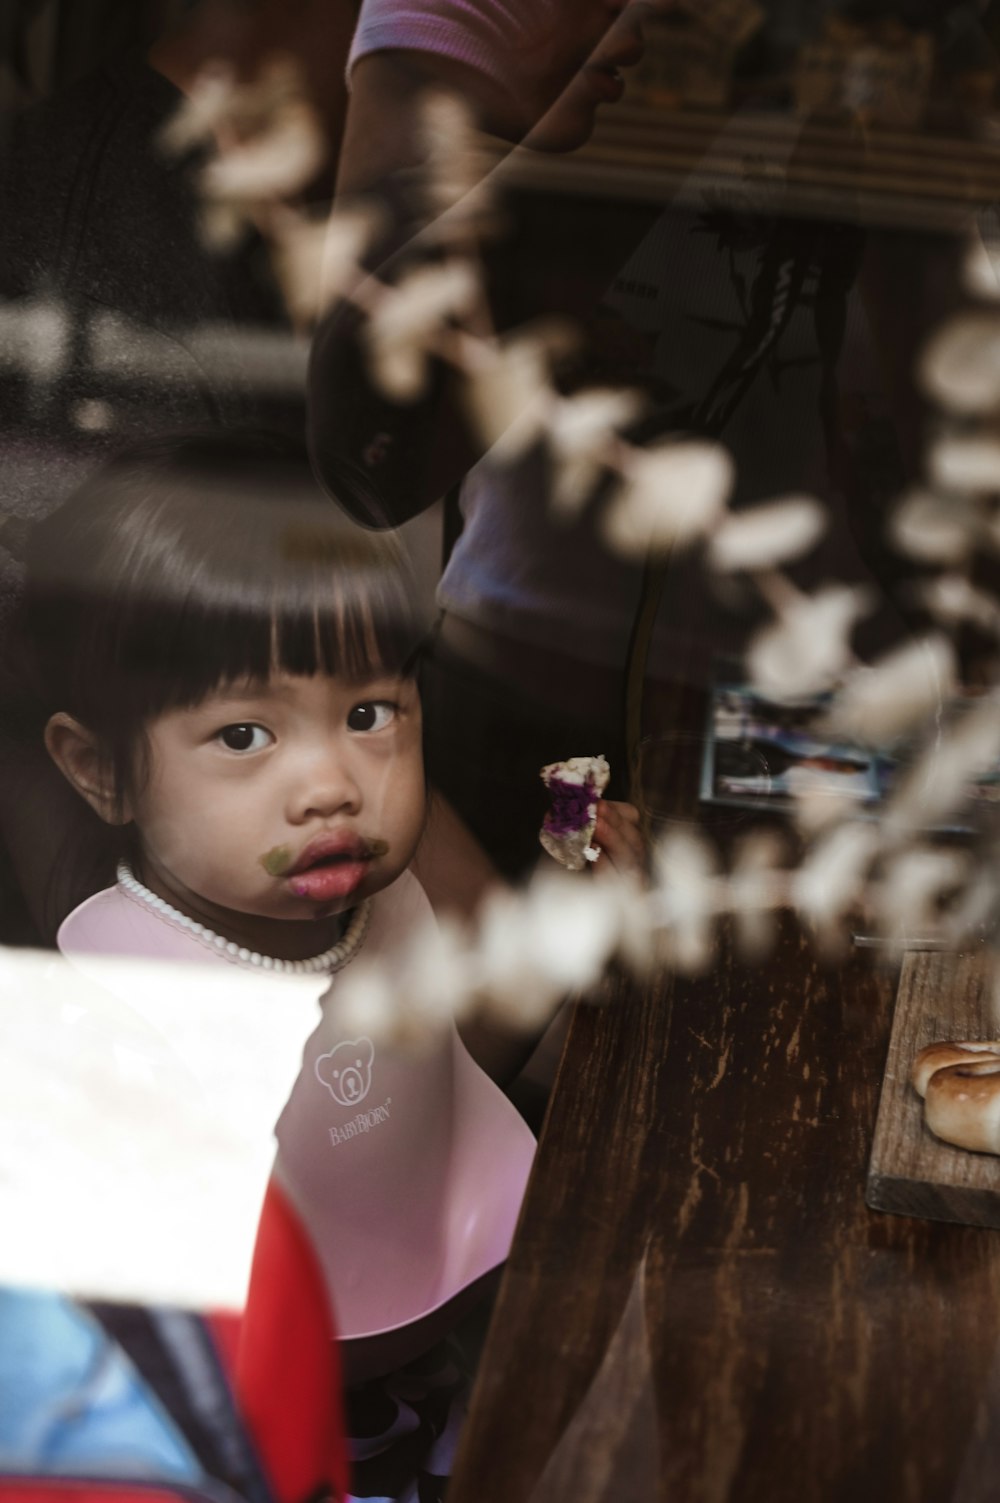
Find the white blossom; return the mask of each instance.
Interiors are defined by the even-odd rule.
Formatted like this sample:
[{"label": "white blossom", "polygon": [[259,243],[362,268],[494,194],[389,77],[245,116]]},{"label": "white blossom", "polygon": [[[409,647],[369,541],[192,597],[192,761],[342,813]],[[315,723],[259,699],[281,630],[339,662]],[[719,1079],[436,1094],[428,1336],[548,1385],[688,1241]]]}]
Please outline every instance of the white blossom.
[{"label": "white blossom", "polygon": [[787,853],[785,840],[777,831],[762,828],[746,834],[736,843],[729,880],[729,905],[734,917],[737,943],[748,960],[759,960],[773,946],[777,929],[776,908],[784,897],[787,880],[784,864]]},{"label": "white blossom", "polygon": [[930,447],[927,466],[929,482],[936,489],[961,493],[988,493],[1000,489],[1000,438],[983,435],[958,435],[941,436]]},{"label": "white blossom", "polygon": [[598,979],[613,952],[617,938],[616,907],[608,892],[616,880],[610,876],[603,882],[581,880],[565,873],[544,871],[531,885],[520,942],[532,966],[563,994],[588,988]]},{"label": "white blossom", "polygon": [[953,627],[967,622],[987,632],[1000,629],[1000,606],[992,594],[973,585],[964,574],[948,573],[919,583],[912,592],[942,624]]},{"label": "white blossom", "polygon": [[879,851],[880,835],[877,824],[857,821],[841,824],[822,836],[812,847],[791,879],[792,901],[804,919],[815,926],[822,941],[828,945],[836,938],[838,925],[854,905],[861,891],[869,869]]},{"label": "white blossom", "polygon": [[249,139],[218,154],[202,171],[199,183],[202,193],[211,200],[246,206],[283,199],[301,191],[318,174],[326,155],[325,139],[315,111],[305,101],[289,102],[277,118]]},{"label": "white blossom", "polygon": [[951,725],[937,734],[900,783],[885,812],[884,825],[887,832],[896,835],[911,830],[931,827],[952,816],[964,797],[971,779],[990,770],[1000,755],[1000,701],[992,697],[983,700],[959,714]]},{"label": "white blossom", "polygon": [[419,267],[396,286],[386,287],[380,292],[365,328],[365,336],[374,376],[386,395],[403,402],[415,400],[424,393],[428,374],[428,354],[436,345],[443,326],[451,319],[467,314],[479,295],[478,273],[472,263],[464,260],[451,260],[443,264]]},{"label": "white blossom", "polygon": [[0,305],[0,367],[22,371],[31,381],[46,383],[56,379],[65,369],[70,358],[72,346],[72,324],[66,305],[54,298],[34,298]]},{"label": "white blossom", "polygon": [[731,572],[737,570],[756,571],[800,556],[814,546],[826,527],[826,514],[818,501],[808,497],[786,497],[743,512],[731,513],[712,536],[708,551],[708,563],[719,572]]},{"label": "white blossom", "polygon": [[887,745],[941,711],[946,701],[954,693],[957,677],[954,651],[948,640],[939,635],[924,638],[896,649],[871,666],[858,666],[850,674],[836,696],[824,721],[825,728],[833,735],[869,745]]},{"label": "white blossom", "polygon": [[227,65],[211,64],[195,78],[187,97],[161,133],[158,144],[167,155],[176,155],[197,146],[211,145],[212,157],[198,174],[197,185],[203,201],[199,218],[202,236],[208,246],[219,251],[233,248],[251,223],[260,225],[265,210],[300,192],[316,177],[328,153],[323,128],[306,92],[299,63],[285,54],[269,58],[256,79],[241,84]]},{"label": "white blossom", "polygon": [[457,95],[433,89],[422,96],[420,108],[420,129],[426,151],[422,184],[431,219],[430,233],[439,240],[472,224],[477,226],[492,204],[488,173],[493,160],[475,126],[473,115],[467,103]]},{"label": "white blossom", "polygon": [[327,219],[314,218],[284,207],[272,220],[271,250],[277,276],[289,312],[298,324],[314,324],[338,297],[348,294],[363,276],[361,261],[374,232],[378,217],[363,210],[337,210]]},{"label": "white blossom", "polygon": [[936,331],[926,346],[918,363],[918,376],[926,394],[950,411],[972,415],[987,415],[1000,401],[1000,316],[981,312],[968,312],[953,318]]},{"label": "white blossom", "polygon": [[190,82],[180,103],[160,133],[159,145],[168,156],[180,155],[212,139],[215,132],[226,125],[232,113],[238,88],[235,72],[231,65],[217,61],[204,66]]},{"label": "white blossom", "polygon": [[721,446],[698,440],[667,441],[645,449],[631,449],[623,468],[623,478],[603,517],[603,535],[611,548],[626,556],[635,557],[689,545],[711,530],[722,512],[734,483],[734,468],[730,456]]},{"label": "white blossom", "polygon": [[558,321],[544,321],[524,327],[513,335],[489,341],[479,341],[468,351],[464,364],[464,401],[479,434],[490,450],[490,458],[500,463],[513,463],[544,436],[557,399],[551,384],[552,357],[572,347],[572,337],[567,326]]},{"label": "white blossom", "polygon": [[347,292],[352,284],[361,274],[363,258],[381,226],[383,216],[374,206],[364,204],[349,208],[335,207],[323,223],[322,276],[323,303],[328,303],[338,293]]},{"label": "white blossom", "polygon": [[923,490],[914,490],[902,498],[890,521],[890,536],[900,550],[912,558],[937,565],[962,563],[973,549],[980,524],[979,514],[965,499],[941,497]]},{"label": "white blossom", "polygon": [[657,957],[683,972],[697,973],[708,965],[712,957],[715,917],[718,910],[717,859],[707,840],[696,833],[682,830],[670,833],[661,840],[654,851],[654,871],[655,889],[650,909],[657,926]]},{"label": "white blossom", "polygon": [[980,859],[970,871],[962,887],[941,916],[942,935],[955,947],[970,943],[981,944],[987,937],[995,940],[1000,903],[1000,879],[997,874],[996,849],[985,860],[980,852]]},{"label": "white blossom", "polygon": [[641,878],[635,875],[622,875],[615,881],[603,880],[598,884],[604,903],[613,914],[617,948],[616,953],[634,976],[641,977],[648,975],[656,960],[656,948],[654,935],[655,913],[655,898]]},{"label": "white blossom", "polygon": [[765,697],[777,700],[796,698],[828,689],[842,674],[851,660],[849,637],[857,621],[870,607],[869,597],[861,590],[843,585],[827,585],[812,596],[794,594],[785,602],[777,619],[762,629],[752,642],[746,659],[752,682]]},{"label": "white blossom", "polygon": [[531,899],[504,889],[498,889],[487,897],[480,910],[476,946],[476,974],[477,1000],[487,1013],[497,1017],[513,1027],[531,1031],[547,1025],[561,999],[560,987],[550,976],[539,971],[523,941],[526,906]]},{"label": "white blossom", "polygon": [[857,810],[857,795],[852,789],[833,786],[827,774],[818,769],[805,766],[793,766],[787,771],[786,780],[789,793],[793,801],[793,817],[800,831],[807,837],[813,837],[852,816]]},{"label": "white blossom", "polygon": [[249,221],[245,206],[224,201],[216,202],[207,199],[200,206],[198,216],[198,227],[202,243],[207,250],[222,255],[230,253],[238,247],[246,234]]},{"label": "white blossom", "polygon": [[336,979],[334,994],[337,1020],[345,1035],[351,1037],[365,1035],[376,1041],[394,1039],[399,1025],[400,999],[398,984],[387,966],[363,956]]},{"label": "white blossom", "polygon": [[566,397],[554,396],[548,412],[547,436],[555,467],[551,504],[557,513],[570,514],[579,510],[589,497],[602,472],[612,464],[619,430],[635,420],[641,413],[644,403],[641,394],[635,391],[595,388]]},{"label": "white blossom", "polygon": [[466,936],[456,922],[445,915],[417,929],[403,948],[394,970],[398,992],[397,1015],[394,1039],[420,1048],[434,1041],[453,1019],[460,1019],[471,1006],[474,986],[474,969]]},{"label": "white blossom", "polygon": [[880,933],[901,949],[909,942],[933,935],[940,925],[942,899],[956,890],[970,874],[967,854],[951,849],[917,846],[904,849],[887,861],[880,881],[875,885],[873,895]]},{"label": "white blossom", "polygon": [[987,247],[978,232],[974,232],[963,264],[963,281],[966,289],[974,296],[993,301],[1000,301],[1000,253],[995,249]]}]

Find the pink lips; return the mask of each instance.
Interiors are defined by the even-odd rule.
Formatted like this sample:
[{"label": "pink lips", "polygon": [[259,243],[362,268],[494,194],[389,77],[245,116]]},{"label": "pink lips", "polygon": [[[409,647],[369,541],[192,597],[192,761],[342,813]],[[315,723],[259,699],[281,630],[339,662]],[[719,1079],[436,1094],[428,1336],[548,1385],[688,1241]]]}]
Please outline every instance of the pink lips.
[{"label": "pink lips", "polygon": [[308,844],[285,877],[294,895],[316,902],[327,903],[345,898],[354,892],[366,875],[374,853],[371,844],[362,837],[342,834],[320,835]]}]

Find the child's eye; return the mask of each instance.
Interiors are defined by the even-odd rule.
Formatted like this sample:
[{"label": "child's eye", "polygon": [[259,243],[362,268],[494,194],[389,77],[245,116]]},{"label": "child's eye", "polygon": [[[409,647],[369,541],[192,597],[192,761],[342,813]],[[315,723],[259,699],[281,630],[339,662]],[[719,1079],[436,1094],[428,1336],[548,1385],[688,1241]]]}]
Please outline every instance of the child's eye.
[{"label": "child's eye", "polygon": [[398,705],[389,701],[367,701],[354,706],[349,713],[347,719],[348,728],[352,731],[364,732],[381,730],[388,726],[394,719],[398,711]]},{"label": "child's eye", "polygon": [[250,723],[236,723],[222,728],[217,734],[217,739],[230,750],[237,752],[257,751],[262,749],[273,741],[273,735],[262,726]]}]

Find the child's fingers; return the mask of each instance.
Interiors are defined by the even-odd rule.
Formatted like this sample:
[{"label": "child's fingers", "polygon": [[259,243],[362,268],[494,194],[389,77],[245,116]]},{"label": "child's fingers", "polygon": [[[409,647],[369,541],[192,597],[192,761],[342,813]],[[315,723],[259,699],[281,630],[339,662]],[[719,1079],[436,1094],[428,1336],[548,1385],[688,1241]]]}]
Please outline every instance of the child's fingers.
[{"label": "child's fingers", "polygon": [[598,807],[593,843],[599,846],[608,865],[613,866],[620,875],[645,873],[648,867],[648,851],[640,826],[640,817],[633,805],[603,800]]}]

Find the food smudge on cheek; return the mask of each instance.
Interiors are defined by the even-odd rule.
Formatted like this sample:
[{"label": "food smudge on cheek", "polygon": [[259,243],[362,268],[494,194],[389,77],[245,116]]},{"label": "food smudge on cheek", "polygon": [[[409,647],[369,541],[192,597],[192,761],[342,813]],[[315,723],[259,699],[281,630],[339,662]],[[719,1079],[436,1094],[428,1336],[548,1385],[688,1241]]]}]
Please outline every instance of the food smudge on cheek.
[{"label": "food smudge on cheek", "polygon": [[293,864],[294,857],[290,847],[282,845],[274,847],[259,858],[260,863],[267,873],[274,877],[283,876]]},{"label": "food smudge on cheek", "polygon": [[373,859],[381,857],[387,854],[389,850],[388,842],[380,838],[374,838],[368,842],[368,849],[369,857]]}]

